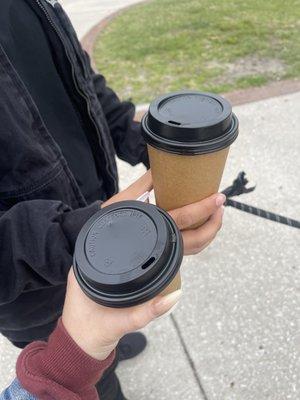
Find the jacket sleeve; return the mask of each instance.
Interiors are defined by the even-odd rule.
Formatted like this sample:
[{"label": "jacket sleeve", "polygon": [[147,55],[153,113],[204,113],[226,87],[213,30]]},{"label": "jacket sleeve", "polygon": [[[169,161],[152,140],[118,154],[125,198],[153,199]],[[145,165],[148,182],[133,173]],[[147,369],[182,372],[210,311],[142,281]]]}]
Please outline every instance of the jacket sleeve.
[{"label": "jacket sleeve", "polygon": [[57,327],[50,336],[48,342],[34,342],[27,346],[21,353],[17,361],[16,370],[19,381],[23,387],[39,399],[44,400],[56,399],[69,400],[98,400],[98,395],[95,386],[102,376],[105,371],[112,363],[115,357],[115,350],[103,361],[96,360],[84,352],[71,337],[65,329],[61,320],[59,320]]},{"label": "jacket sleeve", "polygon": [[120,101],[116,93],[106,85],[106,81],[103,75],[94,72],[90,64],[89,56],[85,53],[86,57],[93,79],[95,91],[103,109],[110,131],[118,157],[132,165],[135,165],[141,162],[149,169],[149,162],[146,144],[141,133],[141,126],[140,122],[134,121],[135,111],[135,105],[128,101]]},{"label": "jacket sleeve", "polygon": [[18,359],[16,368],[18,377],[0,396],[0,400],[22,400],[55,399],[74,400],[75,398],[79,400],[97,400],[98,396],[95,386],[105,371],[112,363],[115,357],[115,350],[110,354],[106,360],[102,361],[95,360],[84,352],[73,340],[65,329],[60,319],[56,328],[51,335],[48,342],[34,342],[27,346],[21,353]]},{"label": "jacket sleeve", "polygon": [[72,256],[76,238],[85,221],[100,208],[100,201],[89,206],[74,210],[60,201],[40,200],[19,202],[6,212],[0,211],[0,304],[4,304],[15,300],[21,293],[38,288],[61,284],[66,282],[68,271],[72,263]]}]

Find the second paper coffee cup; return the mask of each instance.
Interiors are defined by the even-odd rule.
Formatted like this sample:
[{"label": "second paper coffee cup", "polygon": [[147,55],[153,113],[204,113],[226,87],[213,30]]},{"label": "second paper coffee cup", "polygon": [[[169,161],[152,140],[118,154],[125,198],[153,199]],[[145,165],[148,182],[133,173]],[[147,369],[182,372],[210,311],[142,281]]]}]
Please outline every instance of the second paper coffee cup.
[{"label": "second paper coffee cup", "polygon": [[168,294],[181,288],[181,282],[179,269],[183,258],[183,244],[181,234],[171,217],[164,211],[153,205],[135,201],[123,201],[104,208],[89,219],[80,232],[76,241],[73,265],[75,275],[80,286],[87,296],[96,302],[106,306],[116,308],[133,306],[154,298],[158,294]]},{"label": "second paper coffee cup", "polygon": [[[178,208],[201,200],[217,192],[220,184],[230,145],[234,142],[238,135],[238,119],[232,112],[232,108],[229,102],[220,96],[213,94],[194,91],[183,91],[165,95],[158,98],[151,103],[148,113],[142,119],[143,134],[147,143],[157,205],[166,210]],[[204,223],[206,219],[202,219],[197,225]]]}]

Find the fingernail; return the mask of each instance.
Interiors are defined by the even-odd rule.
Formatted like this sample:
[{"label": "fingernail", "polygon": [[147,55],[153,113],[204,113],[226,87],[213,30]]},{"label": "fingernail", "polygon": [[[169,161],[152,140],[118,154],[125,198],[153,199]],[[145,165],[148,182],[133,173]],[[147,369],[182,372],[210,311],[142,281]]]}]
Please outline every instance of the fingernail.
[{"label": "fingernail", "polygon": [[178,290],[174,292],[161,298],[160,299],[155,301],[153,305],[154,307],[154,311],[157,316],[159,316],[165,313],[174,306],[178,302],[182,295],[182,290]]},{"label": "fingernail", "polygon": [[161,315],[158,316],[154,319],[156,320],[163,319],[167,317],[175,311],[179,304],[179,302],[176,303],[176,304],[172,306],[169,310]]},{"label": "fingernail", "polygon": [[226,200],[226,196],[224,194],[220,193],[220,195],[219,193],[216,199],[216,203],[217,207],[218,207],[222,206],[225,202]]}]

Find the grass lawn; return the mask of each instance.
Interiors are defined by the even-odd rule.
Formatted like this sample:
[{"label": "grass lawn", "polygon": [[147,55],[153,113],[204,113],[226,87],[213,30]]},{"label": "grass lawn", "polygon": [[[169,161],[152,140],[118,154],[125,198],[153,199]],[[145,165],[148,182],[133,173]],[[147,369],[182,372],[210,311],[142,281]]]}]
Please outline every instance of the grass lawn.
[{"label": "grass lawn", "polygon": [[153,0],[148,3],[137,5],[117,17],[99,36],[94,51],[94,57],[98,68],[106,77],[110,86],[114,88],[123,99],[130,98],[137,103],[149,102],[160,93],[186,88],[217,92],[224,92],[239,88],[262,85],[269,81],[300,77],[300,0]]}]

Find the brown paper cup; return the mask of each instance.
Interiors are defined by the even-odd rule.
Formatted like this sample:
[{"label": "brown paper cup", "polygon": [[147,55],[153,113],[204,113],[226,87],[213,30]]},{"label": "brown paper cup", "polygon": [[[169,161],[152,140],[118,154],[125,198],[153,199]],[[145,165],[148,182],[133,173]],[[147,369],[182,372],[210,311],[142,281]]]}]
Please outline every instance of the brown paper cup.
[{"label": "brown paper cup", "polygon": [[178,272],[174,279],[172,281],[161,293],[161,295],[167,295],[172,293],[180,289],[181,289],[182,284],[180,272]]},{"label": "brown paper cup", "polygon": [[[195,91],[182,91],[167,94],[159,97],[152,102],[147,113],[142,120],[142,132],[148,146],[148,150],[152,172],[154,188],[157,205],[167,211],[200,201],[218,192],[230,146],[236,139],[238,135],[238,119],[232,111],[231,105],[226,99],[214,94]],[[201,226],[206,219],[199,217],[199,222],[191,227]]]},{"label": "brown paper cup", "polygon": [[[197,155],[182,155],[169,153],[155,148],[148,144],[148,151],[152,173],[155,196],[157,205],[162,208],[168,211],[174,209],[202,200],[217,192],[218,192],[227,157],[229,151],[229,147],[213,153]],[[204,223],[207,219],[199,219],[198,227]]]}]

